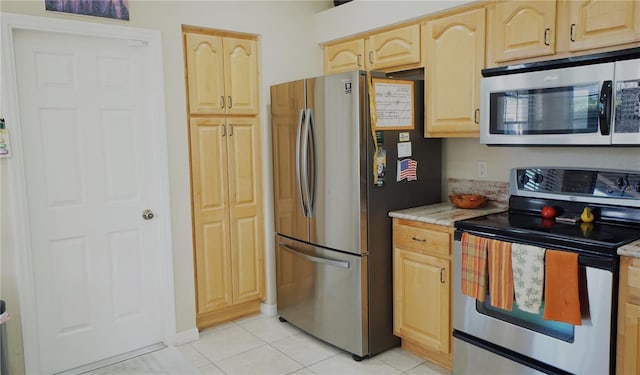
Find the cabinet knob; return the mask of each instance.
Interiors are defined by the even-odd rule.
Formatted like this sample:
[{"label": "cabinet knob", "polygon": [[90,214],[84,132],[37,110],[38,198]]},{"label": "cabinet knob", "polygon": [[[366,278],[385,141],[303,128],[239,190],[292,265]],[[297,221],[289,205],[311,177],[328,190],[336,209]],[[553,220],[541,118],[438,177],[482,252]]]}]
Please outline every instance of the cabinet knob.
[{"label": "cabinet knob", "polygon": [[374,61],[373,56],[374,52],[373,51],[369,51],[369,61],[372,65]]},{"label": "cabinet knob", "polygon": [[232,97],[230,96],[228,96],[228,100],[229,102],[228,107],[231,108],[232,108]]},{"label": "cabinet knob", "polygon": [[225,103],[224,96],[221,96],[220,99],[220,108],[225,108]]}]

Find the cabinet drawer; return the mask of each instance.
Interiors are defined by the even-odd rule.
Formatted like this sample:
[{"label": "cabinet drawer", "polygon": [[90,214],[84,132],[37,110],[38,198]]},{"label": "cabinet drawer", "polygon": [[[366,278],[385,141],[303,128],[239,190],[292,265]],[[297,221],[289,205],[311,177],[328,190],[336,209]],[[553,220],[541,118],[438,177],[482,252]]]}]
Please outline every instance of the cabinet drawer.
[{"label": "cabinet drawer", "polygon": [[450,256],[450,234],[445,232],[441,232],[413,226],[395,223],[393,230],[393,237],[394,247],[398,247],[409,250],[446,256]]}]

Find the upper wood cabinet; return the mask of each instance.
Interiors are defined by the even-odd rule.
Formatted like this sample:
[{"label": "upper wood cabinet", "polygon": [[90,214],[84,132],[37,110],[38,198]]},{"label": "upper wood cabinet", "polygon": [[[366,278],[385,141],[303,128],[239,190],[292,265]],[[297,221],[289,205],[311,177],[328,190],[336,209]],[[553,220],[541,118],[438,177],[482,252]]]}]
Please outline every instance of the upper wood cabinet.
[{"label": "upper wood cabinet", "polygon": [[570,56],[576,53],[597,49],[616,49],[625,44],[640,43],[640,1],[634,0],[615,1],[605,0],[558,0],[540,1],[511,0],[491,3],[487,6],[488,12],[487,66],[503,65],[515,60],[540,59],[546,56],[559,55],[553,58]]},{"label": "upper wood cabinet", "polygon": [[487,7],[488,12],[487,33],[489,41],[487,48],[487,53],[492,62],[499,63],[524,58],[551,55],[555,53],[556,13],[556,0],[530,2],[532,1],[515,0],[501,3],[493,3]]},{"label": "upper wood cabinet", "polygon": [[258,71],[257,44],[255,40],[189,33],[185,35],[185,49],[189,90],[189,109],[191,114],[197,114],[210,115],[214,114],[243,115],[252,115],[258,113]]},{"label": "upper wood cabinet", "polygon": [[330,44],[324,46],[324,68],[325,74],[356,70],[384,70],[402,67],[416,67],[420,65],[420,26],[415,24],[369,35],[363,38]]},{"label": "upper wood cabinet", "polygon": [[581,51],[590,49],[620,45],[640,41],[640,1],[634,0],[621,1],[599,0],[573,0],[561,2],[567,15],[560,19],[559,25],[564,28],[564,33],[569,36],[568,51]]},{"label": "upper wood cabinet", "polygon": [[425,82],[425,137],[479,137],[479,103],[481,71],[484,67],[485,55],[485,8],[480,8],[430,21],[424,23],[422,39],[424,44]]}]

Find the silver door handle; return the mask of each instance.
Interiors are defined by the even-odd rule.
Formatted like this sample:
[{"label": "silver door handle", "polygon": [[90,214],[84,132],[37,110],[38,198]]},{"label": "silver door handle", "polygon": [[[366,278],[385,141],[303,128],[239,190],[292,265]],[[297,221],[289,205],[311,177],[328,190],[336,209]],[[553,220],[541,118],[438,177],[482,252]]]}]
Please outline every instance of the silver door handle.
[{"label": "silver door handle", "polygon": [[146,220],[152,220],[154,217],[155,216],[152,210],[150,209],[145,209],[142,214],[143,219]]},{"label": "silver door handle", "polygon": [[[308,132],[309,142],[311,150],[311,165],[312,169],[311,174],[311,186],[309,186],[309,198],[308,209],[311,216],[313,216],[315,210],[317,190],[317,169],[318,171],[317,162],[315,133],[315,129],[313,113],[311,109],[307,110],[308,115],[307,115],[309,124],[308,127]],[[309,168],[308,164],[305,168]]]},{"label": "silver door handle", "polygon": [[301,147],[302,130],[303,124],[305,120],[306,115],[306,111],[301,108],[300,112],[297,132],[296,145],[296,153],[295,157],[296,167],[296,178],[299,198],[300,200],[303,216],[307,217],[308,213],[303,191],[302,182],[302,178]]},{"label": "silver door handle", "polygon": [[346,261],[340,261],[323,258],[313,256],[302,253],[282,242],[279,242],[279,245],[284,249],[293,254],[313,262],[348,269],[350,268],[350,262]]}]

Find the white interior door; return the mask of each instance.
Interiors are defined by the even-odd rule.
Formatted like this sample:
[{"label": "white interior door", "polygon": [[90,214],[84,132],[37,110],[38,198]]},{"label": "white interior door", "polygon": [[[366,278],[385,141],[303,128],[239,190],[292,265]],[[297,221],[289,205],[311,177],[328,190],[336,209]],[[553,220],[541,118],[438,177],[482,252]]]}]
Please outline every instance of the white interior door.
[{"label": "white interior door", "polygon": [[143,220],[143,211],[161,206],[161,180],[150,139],[155,125],[145,116],[153,109],[145,99],[145,89],[148,85],[146,44],[125,40],[16,29],[14,33],[16,72],[21,122],[30,239],[36,308],[38,349],[41,371],[45,373],[62,371],[160,342],[163,338],[162,290],[163,278],[159,253],[162,227],[157,219]]}]

